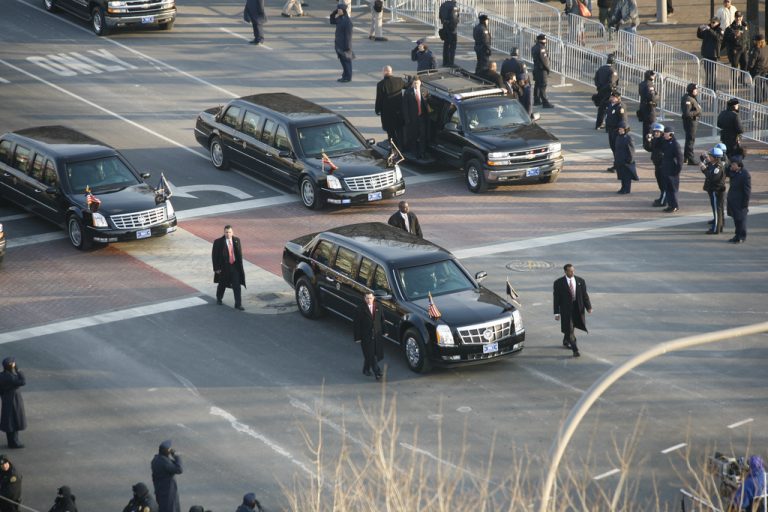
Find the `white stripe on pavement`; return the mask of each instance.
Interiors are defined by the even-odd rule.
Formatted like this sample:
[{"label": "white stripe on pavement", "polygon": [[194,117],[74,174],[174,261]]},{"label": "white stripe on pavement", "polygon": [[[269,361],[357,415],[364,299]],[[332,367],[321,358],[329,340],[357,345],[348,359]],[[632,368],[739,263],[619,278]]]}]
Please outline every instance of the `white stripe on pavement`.
[{"label": "white stripe on pavement", "polygon": [[46,233],[19,238],[8,237],[7,242],[7,249],[24,246],[59,240],[67,238],[67,234],[60,231]]},{"label": "white stripe on pavement", "polygon": [[21,214],[9,215],[4,217],[0,217],[0,222],[8,222],[16,220],[24,219],[25,218],[31,217],[33,216],[29,213],[25,213]]},{"label": "white stripe on pavement", "polygon": [[597,476],[593,477],[593,480],[597,481],[602,479],[620,472],[619,468],[615,468],[613,469],[608,471]]},{"label": "white stripe on pavement", "polygon": [[754,421],[753,418],[748,418],[735,423],[733,423],[727,426],[728,429],[733,429],[751,422]]},{"label": "white stripe on pavement", "polygon": [[684,447],[687,446],[687,443],[681,443],[667,448],[661,451],[662,454],[666,454]]}]

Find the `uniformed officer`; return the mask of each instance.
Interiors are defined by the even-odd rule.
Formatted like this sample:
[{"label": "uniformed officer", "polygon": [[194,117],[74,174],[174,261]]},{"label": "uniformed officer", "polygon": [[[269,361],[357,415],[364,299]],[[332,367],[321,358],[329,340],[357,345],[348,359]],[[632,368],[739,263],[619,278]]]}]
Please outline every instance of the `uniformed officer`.
[{"label": "uniformed officer", "polygon": [[479,23],[475,26],[473,31],[474,47],[477,59],[475,74],[478,74],[489,66],[489,59],[492,52],[491,45],[492,41],[490,32],[488,26],[488,16],[485,14],[478,15]]},{"label": "uniformed officer", "polygon": [[646,137],[650,131],[650,126],[656,122],[656,107],[659,100],[659,94],[655,86],[655,81],[656,73],[652,70],[646,70],[644,76],[644,80],[638,85],[638,92],[640,100],[639,112],[643,127],[643,141],[647,141]]},{"label": "uniformed officer", "polygon": [[722,163],[723,150],[715,147],[705,155],[702,155],[702,161],[700,165],[701,171],[705,177],[703,188],[708,193],[711,208],[713,213],[712,227],[705,232],[708,234],[717,234],[722,232],[724,219],[723,217],[724,209],[725,173]]},{"label": "uniformed officer", "polygon": [[132,486],[133,496],[132,498],[123,510],[123,512],[158,512],[158,506],[153,497],[152,497],[146,484],[140,482]]},{"label": "uniformed officer", "polygon": [[5,455],[0,455],[0,512],[18,512],[22,496],[22,476],[16,469]]},{"label": "uniformed officer", "polygon": [[614,160],[614,166],[616,169],[618,179],[621,180],[621,187],[617,193],[620,194],[629,194],[631,190],[631,182],[639,179],[636,171],[635,152],[634,144],[629,132],[629,127],[625,121],[620,121],[617,127],[617,133],[615,145]]},{"label": "uniformed officer", "polygon": [[727,209],[728,215],[734,219],[735,229],[735,236],[728,241],[734,243],[742,243],[746,241],[747,235],[747,220],[748,210],[751,194],[751,177],[749,172],[743,166],[743,158],[739,155],[735,155],[731,158],[729,174],[730,184],[727,195]]},{"label": "uniformed officer", "polygon": [[546,94],[546,90],[548,83],[548,77],[550,73],[550,64],[546,45],[547,41],[544,33],[537,35],[537,42],[531,49],[533,64],[534,91],[533,92],[534,105],[540,105],[546,108],[555,108],[549,101]]},{"label": "uniformed officer", "polygon": [[[619,91],[613,91],[609,98],[605,123],[605,129],[608,135],[609,145],[615,161],[615,142],[617,134],[617,128],[621,122],[628,126],[628,121],[624,107],[621,102],[621,97]],[[605,172],[615,172],[616,168],[612,165]]]},{"label": "uniformed officer", "polygon": [[598,130],[604,128],[604,121],[606,110],[611,92],[618,90],[619,76],[613,66],[615,59],[614,55],[610,54],[607,59],[607,63],[601,66],[595,73],[594,80],[596,91],[594,102],[598,108],[595,129]]},{"label": "uniformed officer", "polygon": [[513,47],[510,53],[510,57],[504,60],[502,63],[500,74],[504,77],[509,73],[511,73],[516,76],[522,72],[524,64],[520,59],[519,48],[517,47]]},{"label": "uniformed officer", "polygon": [[702,113],[701,107],[697,100],[698,92],[697,84],[693,83],[688,83],[686,92],[681,99],[681,112],[685,134],[684,156],[685,162],[689,165],[696,165],[694,158],[694,148],[697,129],[699,119]]},{"label": "uniformed officer", "polygon": [[661,171],[661,166],[663,150],[663,145],[665,141],[663,137],[664,125],[656,122],[651,128],[651,133],[647,136],[650,140],[650,144],[651,160],[654,166],[654,174],[660,193],[659,198],[655,199],[653,203],[653,207],[666,207],[666,187],[665,180]]},{"label": "uniformed officer", "polygon": [[719,114],[717,121],[717,127],[721,129],[720,140],[727,146],[726,154],[730,159],[735,155],[743,155],[743,151],[740,146],[740,140],[743,129],[739,117],[739,100],[736,98],[731,98],[727,103],[726,109]]},{"label": "uniformed officer", "polygon": [[459,22],[459,10],[455,0],[446,0],[441,5],[439,11],[439,17],[442,24],[443,32],[443,46],[442,67],[453,66],[457,44],[457,34]]},{"label": "uniformed officer", "polygon": [[677,198],[677,194],[679,189],[679,176],[682,170],[683,158],[682,149],[674,136],[674,131],[671,126],[667,125],[664,129],[663,136],[661,171],[665,181],[665,187],[668,206],[663,211],[669,213],[677,212],[679,209]]}]

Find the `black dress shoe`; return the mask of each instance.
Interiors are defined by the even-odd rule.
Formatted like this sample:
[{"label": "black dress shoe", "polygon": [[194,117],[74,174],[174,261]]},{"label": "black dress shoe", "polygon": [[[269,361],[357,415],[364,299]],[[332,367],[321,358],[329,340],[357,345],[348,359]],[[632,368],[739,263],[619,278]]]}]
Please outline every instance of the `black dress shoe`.
[{"label": "black dress shoe", "polygon": [[281,12],[281,16],[288,18],[289,18],[293,17],[289,14],[288,14]]},{"label": "black dress shoe", "polygon": [[217,305],[221,305],[223,304],[222,300],[217,300],[216,303]]},{"label": "black dress shoe", "polygon": [[716,222],[714,220],[710,220],[706,222],[709,224],[712,225]]},{"label": "black dress shoe", "polygon": [[545,103],[542,105],[544,109],[545,108],[549,109],[551,108],[555,108],[555,106],[553,104],[549,103]]},{"label": "black dress shoe", "polygon": [[240,305],[241,306],[235,306],[235,310],[236,309],[240,311],[244,311],[245,309],[244,307]]},{"label": "black dress shoe", "polygon": [[346,82],[350,82],[352,80],[345,78],[341,78],[337,79],[337,82],[346,83]]},{"label": "black dress shoe", "polygon": [[608,168],[607,168],[605,172],[613,173],[616,172],[616,171],[615,167],[610,167]]},{"label": "black dress shoe", "polygon": [[384,37],[377,37],[376,36],[375,41],[382,42],[387,42],[388,40],[388,38]]},{"label": "black dress shoe", "polygon": [[563,342],[562,347],[565,349],[569,349],[569,351],[572,347],[570,343],[564,342]]},{"label": "black dress shoe", "polygon": [[666,204],[661,202],[661,200],[657,199],[653,201],[653,207],[665,207],[666,205]]},{"label": "black dress shoe", "polygon": [[606,125],[602,124],[598,126],[596,124],[595,129],[596,130],[602,130],[606,127],[604,126]]},{"label": "black dress shoe", "polygon": [[580,354],[578,350],[573,352],[573,357],[576,358],[580,357]]},{"label": "black dress shoe", "polygon": [[745,243],[745,240],[735,237],[731,239],[728,241],[735,244]]},{"label": "black dress shoe", "polygon": [[375,378],[377,381],[382,379],[382,373],[380,372],[375,372]]},{"label": "black dress shoe", "polygon": [[8,445],[8,448],[11,449],[20,449],[25,447],[24,444],[18,443],[19,444]]},{"label": "black dress shoe", "polygon": [[679,208],[671,207],[671,206],[666,208],[662,211],[669,213],[671,213],[679,211]]},{"label": "black dress shoe", "polygon": [[364,375],[367,376],[371,376],[372,374],[370,370],[366,369],[364,369],[363,372]]}]

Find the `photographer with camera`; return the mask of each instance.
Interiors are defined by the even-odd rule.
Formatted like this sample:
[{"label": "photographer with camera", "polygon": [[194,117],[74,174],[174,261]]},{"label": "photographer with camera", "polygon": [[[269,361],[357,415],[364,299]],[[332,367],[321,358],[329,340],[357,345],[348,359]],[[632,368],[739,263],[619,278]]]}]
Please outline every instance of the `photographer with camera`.
[{"label": "photographer with camera", "polygon": [[728,512],[740,512],[744,511],[749,512],[753,511],[753,504],[762,497],[763,502],[759,510],[765,509],[766,495],[766,474],[763,461],[760,456],[754,455],[749,457],[748,462],[748,471],[744,476],[741,483],[732,496],[731,502]]},{"label": "photographer with camera", "polygon": [[426,43],[424,38],[416,41],[416,47],[411,50],[411,60],[417,63],[417,72],[432,69],[436,69],[436,60],[431,50]]},{"label": "photographer with camera", "polygon": [[716,89],[716,73],[714,63],[719,62],[721,46],[723,39],[723,31],[721,27],[720,20],[716,17],[712,17],[708,25],[700,25],[697,30],[697,37],[702,40],[701,47],[701,53],[706,77],[705,82],[706,87],[710,89]]},{"label": "photographer with camera", "polygon": [[750,36],[748,26],[741,12],[737,11],[735,14],[735,18],[731,25],[726,28],[724,34],[724,43],[726,47],[729,61],[732,67],[746,71],[748,69],[747,64],[747,55],[750,45]]},{"label": "photographer with camera", "polygon": [[705,234],[718,234],[722,232],[724,220],[724,201],[723,203],[725,188],[725,170],[722,163],[723,151],[719,148],[715,147],[707,153],[700,155],[701,164],[700,165],[701,171],[705,177],[703,188],[707,193],[713,214],[713,220],[711,229],[707,230]]},{"label": "photographer with camera", "polygon": [[177,485],[175,479],[175,475],[183,472],[181,456],[177,454],[173,448],[171,440],[166,440],[161,443],[159,447],[159,452],[154,457],[151,463],[152,478],[155,494],[158,504],[158,512],[180,512],[180,504]]}]

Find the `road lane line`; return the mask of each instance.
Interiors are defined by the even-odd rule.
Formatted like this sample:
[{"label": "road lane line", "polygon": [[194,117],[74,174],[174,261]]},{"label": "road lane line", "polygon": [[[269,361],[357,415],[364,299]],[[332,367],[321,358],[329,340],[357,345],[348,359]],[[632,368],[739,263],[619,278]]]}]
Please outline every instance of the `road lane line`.
[{"label": "road lane line", "polygon": [[19,214],[6,216],[4,217],[0,217],[0,222],[7,222],[32,217],[32,215],[28,213],[23,213],[25,214]]},{"label": "road lane line", "polygon": [[743,425],[754,421],[753,418],[747,418],[747,419],[728,425],[727,428],[730,429],[736,428]]},{"label": "road lane line", "polygon": [[688,445],[686,444],[688,443],[679,443],[679,444],[669,447],[661,451],[660,453],[665,454],[667,454],[673,451],[675,451]]},{"label": "road lane line", "polygon": [[9,249],[17,247],[42,243],[68,238],[67,234],[60,231],[38,234],[25,237],[17,238],[9,237],[7,240],[7,248]]},{"label": "road lane line", "polygon": [[172,300],[161,303],[135,307],[57,322],[49,324],[2,333],[0,333],[0,344],[69,331],[148,316],[208,304],[205,300],[199,297],[190,297],[182,299]]},{"label": "road lane line", "polygon": [[[236,37],[244,40],[249,41],[251,38],[222,27],[219,27],[219,31],[220,30]],[[263,43],[260,44],[255,46],[265,48],[271,51],[273,48]]]},{"label": "road lane line", "polygon": [[593,480],[597,481],[620,472],[620,469],[616,468],[613,469],[608,471],[597,476],[593,477]]}]

